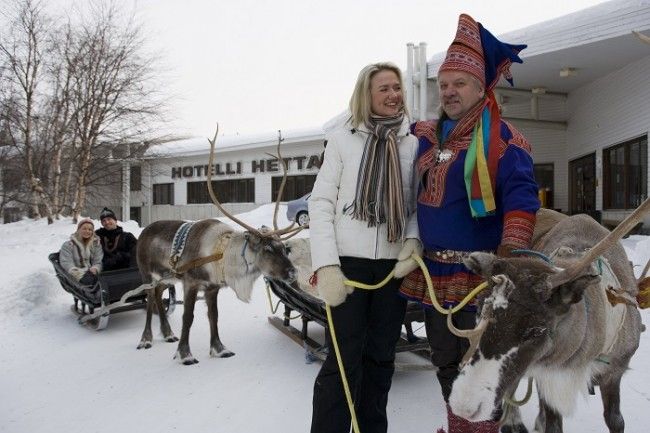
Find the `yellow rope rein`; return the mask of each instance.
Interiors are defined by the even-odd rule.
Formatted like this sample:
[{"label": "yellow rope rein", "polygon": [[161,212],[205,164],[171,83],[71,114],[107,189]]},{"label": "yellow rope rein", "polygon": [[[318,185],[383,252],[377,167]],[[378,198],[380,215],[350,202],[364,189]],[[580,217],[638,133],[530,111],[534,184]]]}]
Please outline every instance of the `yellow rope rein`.
[{"label": "yellow rope rein", "polygon": [[[274,308],[271,296],[270,282],[267,279],[265,282],[268,301],[271,314],[276,314],[277,311],[282,300],[278,300]],[[293,320],[301,317],[302,315],[303,314],[299,314],[295,316],[289,316],[288,318],[289,320]]]},{"label": "yellow rope rein", "polygon": [[[425,277],[430,298],[435,309],[442,314],[452,314],[460,310],[478,294],[482,290],[487,286],[487,282],[482,283],[474,289],[455,307],[448,309],[444,309],[438,302],[433,290],[433,286],[430,275],[426,266],[423,261],[416,253],[410,256],[418,263]],[[326,303],[326,309],[329,329],[332,340],[343,385],[345,394],[352,420],[352,425],[354,433],[360,433],[356,416],[354,405],[345,372],[337,341],[331,314],[330,306]],[[366,290],[373,290],[382,287],[390,281],[394,276],[394,272],[392,270],[383,281],[377,284],[372,285],[350,280],[344,280],[345,285]]]},{"label": "yellow rope rein", "polygon": [[[339,369],[346,399],[351,416],[351,420],[354,433],[360,433],[356,413],[339,348],[332,318],[330,305],[326,304],[327,321]],[[465,307],[478,293],[487,287],[487,282],[481,283],[468,294],[459,304],[452,308],[446,309],[439,304],[433,290],[433,285],[431,277],[425,264],[421,257],[414,253],[411,257],[416,261],[423,273],[427,285],[427,289],[432,302],[433,307],[440,313],[444,315],[453,314]],[[366,290],[374,290],[383,287],[395,276],[392,270],[381,282],[373,285],[351,280],[345,280],[344,285]],[[530,399],[532,392],[532,379],[529,379],[526,395],[523,399],[518,401],[513,400],[513,396],[505,398],[506,407],[502,419],[503,422],[510,406],[520,406],[526,403]],[[273,309],[270,293],[270,290],[267,282],[267,293],[270,307],[274,314],[279,304]]]}]

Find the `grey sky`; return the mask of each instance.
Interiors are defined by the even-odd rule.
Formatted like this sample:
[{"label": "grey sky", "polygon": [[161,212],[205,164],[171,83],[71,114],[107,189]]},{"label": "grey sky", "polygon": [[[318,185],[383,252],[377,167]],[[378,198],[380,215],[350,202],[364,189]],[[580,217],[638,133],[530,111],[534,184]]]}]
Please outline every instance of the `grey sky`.
[{"label": "grey sky", "polygon": [[280,0],[266,1],[256,0],[218,1],[196,0],[139,0],[136,4],[137,16],[151,39],[152,47],[162,53],[170,85],[167,90],[175,95],[173,133],[206,136],[213,134],[215,122],[219,121],[222,133],[230,135],[319,126],[346,108],[358,71],[366,64],[387,59],[405,67],[407,42],[427,42],[427,57],[446,49],[454,36],[458,14],[467,12],[497,35],[579,10],[603,2],[598,0],[495,1],[347,0]]}]

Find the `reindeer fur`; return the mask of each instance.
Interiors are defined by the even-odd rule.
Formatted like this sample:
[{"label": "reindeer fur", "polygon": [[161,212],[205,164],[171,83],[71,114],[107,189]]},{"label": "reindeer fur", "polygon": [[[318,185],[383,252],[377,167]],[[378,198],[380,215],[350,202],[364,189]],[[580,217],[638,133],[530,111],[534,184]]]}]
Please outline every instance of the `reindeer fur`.
[{"label": "reindeer fur", "polygon": [[304,291],[316,297],[319,295],[315,287],[310,284],[309,281],[312,275],[311,260],[311,255],[310,238],[293,238],[286,241],[285,242],[288,252],[288,256],[296,269],[296,282],[300,290]]}]

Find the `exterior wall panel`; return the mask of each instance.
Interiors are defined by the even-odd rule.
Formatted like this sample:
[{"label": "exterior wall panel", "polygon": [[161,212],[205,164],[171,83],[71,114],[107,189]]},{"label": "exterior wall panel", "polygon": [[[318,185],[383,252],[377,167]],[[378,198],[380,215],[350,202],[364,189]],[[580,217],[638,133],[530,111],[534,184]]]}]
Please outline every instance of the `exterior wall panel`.
[{"label": "exterior wall panel", "polygon": [[[650,68],[650,56],[642,59],[576,90],[569,95],[568,104],[569,118],[567,132],[567,156],[568,160],[596,151],[596,174],[597,178],[596,207],[601,210],[603,204],[602,165],[602,149],[647,134],[650,129],[650,110],[648,102],[650,98],[650,79],[648,75]],[[629,212],[619,211],[608,211],[603,213],[603,218],[620,219]]]}]

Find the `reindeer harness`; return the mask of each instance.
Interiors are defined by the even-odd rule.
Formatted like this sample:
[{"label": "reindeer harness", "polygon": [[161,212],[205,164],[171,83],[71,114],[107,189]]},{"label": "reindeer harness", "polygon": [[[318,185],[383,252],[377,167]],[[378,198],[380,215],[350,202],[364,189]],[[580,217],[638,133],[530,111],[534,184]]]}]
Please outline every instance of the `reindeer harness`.
[{"label": "reindeer harness", "polygon": [[190,231],[195,222],[184,222],[179,228],[175,234],[172,244],[172,249],[169,261],[172,273],[176,276],[179,277],[188,271],[199,267],[211,262],[217,261],[223,258],[223,254],[229,243],[231,238],[231,233],[227,232],[219,236],[219,239],[215,246],[213,254],[205,257],[201,257],[191,260],[179,267],[176,266],[182,255]]}]

